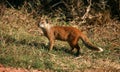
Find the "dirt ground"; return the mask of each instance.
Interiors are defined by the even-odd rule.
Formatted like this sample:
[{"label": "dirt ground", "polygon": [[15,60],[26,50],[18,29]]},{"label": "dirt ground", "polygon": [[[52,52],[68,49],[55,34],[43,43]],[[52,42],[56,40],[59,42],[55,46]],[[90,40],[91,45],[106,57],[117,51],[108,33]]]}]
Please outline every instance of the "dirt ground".
[{"label": "dirt ground", "polygon": [[0,65],[0,72],[43,72],[39,70],[31,70],[19,68],[7,67],[6,67],[1,64]]},{"label": "dirt ground", "polygon": [[[52,72],[54,71],[45,70],[47,71],[35,70],[31,69],[31,70],[20,68],[6,67],[1,64],[0,65],[0,72]],[[109,70],[108,68],[108,70],[100,68],[96,69],[87,69],[83,71],[79,70],[74,72],[120,72],[120,68],[119,70]]]}]

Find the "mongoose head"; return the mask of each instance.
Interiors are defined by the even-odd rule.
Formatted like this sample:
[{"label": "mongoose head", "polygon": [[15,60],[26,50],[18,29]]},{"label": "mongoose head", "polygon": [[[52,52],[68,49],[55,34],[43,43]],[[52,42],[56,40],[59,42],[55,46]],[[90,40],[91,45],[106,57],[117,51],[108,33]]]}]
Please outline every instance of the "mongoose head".
[{"label": "mongoose head", "polygon": [[51,27],[47,20],[43,19],[45,20],[41,20],[38,24],[38,28],[39,27],[43,29],[49,29]]}]

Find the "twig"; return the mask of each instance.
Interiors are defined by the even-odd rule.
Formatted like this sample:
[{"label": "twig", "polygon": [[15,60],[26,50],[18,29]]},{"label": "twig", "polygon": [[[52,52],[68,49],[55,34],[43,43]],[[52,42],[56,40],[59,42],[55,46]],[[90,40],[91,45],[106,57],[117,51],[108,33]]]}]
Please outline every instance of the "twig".
[{"label": "twig", "polygon": [[91,9],[92,2],[91,4],[91,1],[93,0],[89,0],[89,4],[90,3],[86,10],[86,12],[81,19],[85,20],[88,16]]},{"label": "twig", "polygon": [[64,2],[60,0],[60,2],[58,2],[52,5],[51,8],[52,8],[60,4],[61,3],[62,3]]},{"label": "twig", "polygon": [[89,16],[89,13],[91,9],[92,1],[93,0],[89,0],[89,5],[86,10],[86,12],[83,16],[82,18],[81,16],[82,21],[78,23],[81,24],[86,23],[86,18],[90,17]]},{"label": "twig", "polygon": [[14,9],[14,8],[7,0],[5,1],[9,4],[7,5],[11,5],[9,6]]}]

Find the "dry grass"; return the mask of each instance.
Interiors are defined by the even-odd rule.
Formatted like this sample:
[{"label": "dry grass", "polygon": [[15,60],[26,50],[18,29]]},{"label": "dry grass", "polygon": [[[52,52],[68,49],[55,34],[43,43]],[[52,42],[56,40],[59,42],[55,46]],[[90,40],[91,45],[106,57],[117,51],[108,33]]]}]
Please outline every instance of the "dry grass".
[{"label": "dry grass", "polygon": [[[88,34],[89,37],[94,44],[98,44],[99,46],[103,47],[104,51],[105,52],[99,53],[97,53],[89,50],[80,43],[82,49],[83,55],[79,58],[77,58],[73,55],[66,52],[66,50],[69,50],[69,48],[68,44],[64,42],[58,41],[57,42],[54,48],[55,49],[50,52],[48,52],[47,47],[48,49],[48,45],[46,44],[48,41],[44,36],[40,36],[39,34],[39,30],[35,25],[36,21],[31,17],[33,16],[23,11],[20,11],[11,9],[7,9],[4,14],[0,22],[0,63],[6,66],[18,67],[30,69],[36,68],[44,71],[67,71],[74,72],[72,71],[81,72],[79,71],[84,72],[107,72],[105,71],[119,72],[120,70],[120,32],[120,24],[119,22],[115,22],[109,23],[105,25],[99,27],[99,26],[94,27],[89,29],[90,30],[86,30]],[[82,28],[86,27],[88,26],[82,26]]]}]

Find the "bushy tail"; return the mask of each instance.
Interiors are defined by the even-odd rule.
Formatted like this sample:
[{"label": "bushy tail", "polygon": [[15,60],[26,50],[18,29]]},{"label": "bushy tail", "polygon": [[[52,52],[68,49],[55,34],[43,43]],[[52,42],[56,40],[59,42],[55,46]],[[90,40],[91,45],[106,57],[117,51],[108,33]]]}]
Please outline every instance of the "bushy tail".
[{"label": "bushy tail", "polygon": [[87,36],[85,36],[82,32],[80,35],[81,40],[82,40],[86,47],[92,50],[99,51],[97,52],[102,52],[104,50],[100,47],[97,47],[92,44],[89,40]]}]

